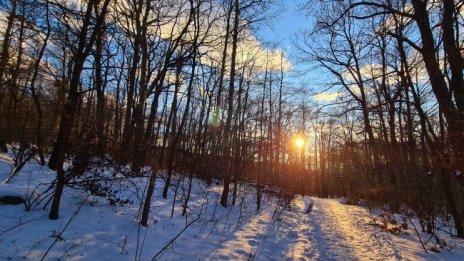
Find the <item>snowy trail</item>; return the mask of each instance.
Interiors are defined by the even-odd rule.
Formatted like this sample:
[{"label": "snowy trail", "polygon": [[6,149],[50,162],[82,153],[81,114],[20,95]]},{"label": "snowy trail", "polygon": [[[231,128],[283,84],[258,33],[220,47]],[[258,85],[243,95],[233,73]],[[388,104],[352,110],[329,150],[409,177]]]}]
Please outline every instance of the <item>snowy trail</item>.
[{"label": "snowy trail", "polygon": [[215,250],[206,260],[224,260],[228,259],[233,260],[247,260],[252,258],[262,240],[266,235],[266,231],[272,214],[268,211],[262,211],[255,216],[239,230],[235,232],[232,238],[224,242],[221,247]]},{"label": "snowy trail", "polygon": [[309,199],[298,196],[293,200],[289,209],[284,211],[281,217],[271,223],[272,210],[262,212],[254,217],[251,221],[234,233],[233,237],[222,243],[221,247],[209,256],[207,260],[312,260],[400,260],[405,259],[410,260],[411,258],[401,252],[394,244],[390,235],[369,225],[367,218],[369,214],[365,208],[343,205],[336,201],[328,199],[313,199],[314,205],[311,213],[306,213]]},{"label": "snowy trail", "polygon": [[339,258],[353,260],[394,260],[409,259],[394,246],[391,235],[377,229],[368,224],[368,211],[360,207],[343,205],[336,201],[327,199],[315,199],[314,208],[310,216],[313,229],[314,242],[320,242],[320,246],[315,248],[319,250],[319,258],[325,260],[339,260]]},{"label": "snowy trail", "polygon": [[[296,252],[295,255],[291,255],[292,251],[288,252],[286,257],[289,259],[304,260],[312,260],[316,259],[329,260],[333,260],[339,257],[343,257],[347,259],[352,259],[352,255],[347,247],[346,247],[344,235],[334,227],[336,221],[330,219],[334,217],[329,216],[327,212],[319,212],[319,202],[315,200],[312,212],[308,214],[305,213],[306,205],[304,199],[300,197],[296,197],[294,200],[293,205],[298,207],[298,211],[294,211],[301,217],[298,223],[298,231],[305,234],[301,236],[306,239],[311,245],[303,251]],[[303,225],[307,228],[302,229]]]}]

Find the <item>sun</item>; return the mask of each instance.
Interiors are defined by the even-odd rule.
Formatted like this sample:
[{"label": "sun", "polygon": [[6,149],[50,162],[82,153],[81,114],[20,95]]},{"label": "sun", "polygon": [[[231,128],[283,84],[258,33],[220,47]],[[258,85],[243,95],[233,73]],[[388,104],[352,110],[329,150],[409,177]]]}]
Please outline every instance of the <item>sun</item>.
[{"label": "sun", "polygon": [[296,147],[301,148],[303,147],[305,142],[303,138],[299,137],[298,137],[296,138],[295,139],[295,143]]}]

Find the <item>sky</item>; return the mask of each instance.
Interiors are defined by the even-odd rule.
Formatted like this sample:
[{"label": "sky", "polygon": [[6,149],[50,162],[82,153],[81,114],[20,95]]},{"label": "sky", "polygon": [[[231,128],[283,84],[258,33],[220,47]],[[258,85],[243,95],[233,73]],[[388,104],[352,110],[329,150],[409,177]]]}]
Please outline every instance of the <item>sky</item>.
[{"label": "sky", "polygon": [[323,82],[320,73],[309,69],[311,64],[298,62],[297,59],[298,54],[295,47],[297,39],[297,34],[305,30],[311,29],[312,25],[311,18],[306,16],[298,7],[300,4],[311,0],[281,0],[282,5],[282,9],[277,16],[270,19],[268,26],[262,26],[256,33],[257,38],[264,43],[270,45],[277,44],[277,48],[281,49],[285,52],[293,67],[293,71],[287,79],[287,82],[296,87],[303,87],[315,96],[307,97],[311,100],[322,101],[322,100],[329,101],[334,99],[335,95],[327,96],[318,96],[317,94],[322,93],[324,88],[321,88],[321,82]]},{"label": "sky", "polygon": [[286,1],[283,1],[282,7],[283,9],[281,13],[276,17],[271,19],[268,26],[264,26],[260,28],[257,33],[259,38],[266,42],[278,43],[279,47],[285,50],[288,54],[292,53],[293,46],[292,46],[295,39],[295,35],[297,32],[310,27],[310,21],[300,12],[298,12],[298,3],[302,3],[302,0],[290,0]]}]

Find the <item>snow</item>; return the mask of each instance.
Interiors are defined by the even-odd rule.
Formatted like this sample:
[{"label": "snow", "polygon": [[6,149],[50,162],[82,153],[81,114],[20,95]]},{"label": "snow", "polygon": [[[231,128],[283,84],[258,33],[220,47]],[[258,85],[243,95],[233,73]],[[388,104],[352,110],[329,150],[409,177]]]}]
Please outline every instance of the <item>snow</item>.
[{"label": "snow", "polygon": [[[373,213],[364,207],[342,204],[336,199],[324,199],[295,196],[287,207],[282,199],[264,194],[262,210],[256,211],[254,186],[241,185],[236,206],[224,208],[219,204],[221,185],[207,186],[202,180],[194,179],[189,209],[186,216],[182,216],[182,202],[188,187],[188,179],[176,175],[173,179],[173,189],[180,181],[173,217],[171,218],[173,193],[171,189],[167,201],[160,196],[165,182],[161,178],[157,178],[150,216],[149,228],[141,227],[138,222],[139,209],[146,187],[147,177],[131,178],[130,182],[119,182],[118,186],[125,189],[119,194],[130,199],[135,203],[123,205],[110,205],[107,199],[91,195],[85,191],[69,188],[65,189],[60,211],[60,219],[53,221],[48,219],[48,209],[42,209],[43,204],[27,212],[24,205],[0,205],[0,260],[39,260],[45,256],[45,260],[151,260],[156,254],[156,260],[370,260],[464,260],[464,245],[461,240],[446,238],[453,250],[440,249],[441,253],[425,253],[413,229],[409,228],[406,234],[394,235],[372,225]],[[32,161],[8,184],[0,184],[0,195],[38,196],[55,177],[55,173]],[[7,178],[11,170],[11,162],[6,154],[0,156],[0,180]],[[112,173],[109,168],[105,172]]]}]

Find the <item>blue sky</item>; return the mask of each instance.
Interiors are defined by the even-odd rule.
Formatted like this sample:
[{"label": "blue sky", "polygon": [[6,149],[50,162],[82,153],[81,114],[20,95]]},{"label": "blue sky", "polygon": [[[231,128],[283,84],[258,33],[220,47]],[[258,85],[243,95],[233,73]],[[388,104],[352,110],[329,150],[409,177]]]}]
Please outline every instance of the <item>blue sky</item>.
[{"label": "blue sky", "polygon": [[310,27],[310,21],[303,16],[298,10],[297,3],[303,2],[300,0],[289,0],[287,1],[283,1],[282,6],[283,10],[277,17],[270,19],[269,26],[263,26],[258,30],[257,34],[258,38],[266,42],[278,43],[280,48],[284,49],[287,53],[292,51],[292,42],[295,38],[295,33],[302,30]]},{"label": "blue sky", "polygon": [[[309,70],[309,64],[298,63],[295,58],[298,55],[295,48],[296,34],[306,29],[311,29],[312,25],[311,19],[298,10],[298,4],[311,0],[281,0],[283,10],[274,18],[270,19],[269,26],[262,26],[256,33],[257,38],[266,44],[277,44],[277,48],[284,50],[291,62],[294,70],[287,76],[286,82],[295,87],[306,86],[305,90],[310,90],[318,92],[323,90],[319,87],[322,80],[319,73]],[[296,72],[305,71],[304,76]]]}]

